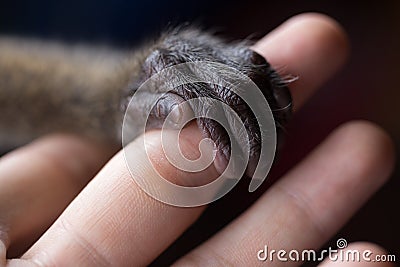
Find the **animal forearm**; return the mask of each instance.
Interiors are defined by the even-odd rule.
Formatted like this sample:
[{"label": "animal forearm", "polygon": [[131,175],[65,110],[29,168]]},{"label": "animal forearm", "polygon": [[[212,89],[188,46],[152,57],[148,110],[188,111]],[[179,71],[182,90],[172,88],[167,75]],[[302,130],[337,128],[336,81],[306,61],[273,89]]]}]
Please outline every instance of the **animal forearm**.
[{"label": "animal forearm", "polygon": [[122,91],[139,68],[137,61],[140,55],[133,55],[129,52],[91,46],[69,46],[62,44],[23,39],[1,37],[0,42],[0,139],[4,143],[16,144],[27,141],[42,134],[54,131],[65,131],[78,133],[101,139],[107,139],[114,142],[118,140],[118,131],[121,120],[120,102],[122,95]]},{"label": "animal forearm", "polygon": [[[263,101],[262,96],[267,100],[279,132],[289,118],[291,111],[291,99],[286,85],[263,57],[250,49],[248,42],[226,43],[221,39],[193,28],[175,29],[163,34],[155,43],[150,43],[133,53],[93,47],[71,46],[5,38],[0,39],[0,101],[1,113],[0,122],[2,142],[15,142],[26,140],[47,132],[56,131],[69,131],[112,142],[120,141],[121,121],[126,110],[132,123],[132,139],[140,132],[134,129],[144,120],[144,115],[149,110],[148,128],[160,128],[168,115],[177,105],[194,98],[215,100],[223,103],[237,113],[247,131],[250,150],[249,167],[253,170],[260,154],[262,134],[256,116],[247,102],[233,90],[232,85],[241,81],[236,80],[231,84],[216,84],[211,81],[187,83],[175,85],[166,80],[157,82],[136,97],[133,107],[127,110],[127,103],[145,81],[166,69],[183,63],[210,62],[221,64],[246,76],[257,86],[261,94],[255,97],[255,107]],[[214,120],[199,116],[197,122],[204,135],[212,139],[216,144],[220,161],[226,163],[231,151],[230,139],[226,130]],[[202,77],[218,76],[221,67],[203,69]],[[203,111],[213,106],[200,102],[200,106]],[[231,123],[228,127],[238,128],[237,123]],[[243,136],[237,136],[242,142]],[[186,111],[178,109],[178,113]],[[191,106],[193,112],[196,108]],[[253,95],[249,90],[248,95]]]}]

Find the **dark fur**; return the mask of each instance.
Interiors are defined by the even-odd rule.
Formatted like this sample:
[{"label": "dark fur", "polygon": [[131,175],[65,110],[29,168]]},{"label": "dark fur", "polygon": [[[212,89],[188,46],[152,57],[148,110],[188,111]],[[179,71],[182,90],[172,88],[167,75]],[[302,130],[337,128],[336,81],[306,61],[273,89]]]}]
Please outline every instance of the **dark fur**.
[{"label": "dark fur", "polygon": [[[174,29],[164,33],[155,43],[149,43],[133,53],[80,46],[68,47],[64,45],[14,39],[0,38],[0,101],[1,115],[0,120],[1,142],[14,142],[25,141],[47,132],[58,131],[69,131],[112,142],[120,142],[120,123],[128,101],[140,84],[156,73],[167,67],[186,62],[206,61],[222,63],[234,68],[246,75],[262,90],[273,112],[279,132],[290,117],[291,109],[291,98],[285,84],[262,56],[251,50],[248,42],[227,43],[212,35],[193,29]],[[172,92],[185,100],[202,96],[210,97],[224,102],[236,110],[246,126],[250,140],[250,162],[255,162],[258,158],[260,147],[260,132],[254,116],[245,103],[227,87],[199,83],[176,88]],[[225,158],[230,154],[229,139],[221,126],[211,119],[201,119],[197,122],[204,134],[214,140],[218,146],[219,151]],[[162,120],[159,114],[152,113],[151,120]],[[152,127],[160,125],[155,123]]]},{"label": "dark fur", "polygon": [[[279,135],[290,116],[292,107],[290,94],[285,84],[264,58],[249,48],[249,42],[244,41],[229,44],[214,36],[194,29],[172,30],[163,35],[155,44],[143,64],[142,70],[138,81],[133,82],[127,95],[127,99],[132,95],[140,84],[155,74],[168,67],[182,63],[190,62],[203,61],[222,63],[239,71],[248,76],[259,87],[269,103],[275,119]],[[190,84],[176,88],[170,92],[178,95],[185,100],[198,97],[210,97],[226,103],[234,109],[246,126],[250,143],[250,158],[249,162],[253,170],[258,159],[260,151],[260,130],[254,115],[242,99],[226,87],[201,83],[196,84]],[[198,124],[206,136],[211,138],[217,144],[219,152],[225,159],[229,158],[230,152],[230,140],[222,126],[210,119],[199,119]],[[153,118],[160,119],[154,111]]]}]

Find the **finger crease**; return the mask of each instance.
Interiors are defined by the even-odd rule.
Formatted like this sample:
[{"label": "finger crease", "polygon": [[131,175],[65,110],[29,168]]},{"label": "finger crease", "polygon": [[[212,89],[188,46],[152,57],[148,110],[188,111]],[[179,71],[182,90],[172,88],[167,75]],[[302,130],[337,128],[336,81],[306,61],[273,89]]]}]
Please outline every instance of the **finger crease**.
[{"label": "finger crease", "polygon": [[326,238],[328,237],[326,233],[328,233],[327,229],[322,225],[319,219],[319,215],[314,213],[313,209],[310,205],[311,200],[305,194],[300,191],[294,193],[293,190],[290,190],[280,184],[275,184],[275,188],[287,196],[287,200],[292,204],[297,207],[300,212],[305,216],[308,222],[309,223],[305,225],[311,224],[315,230],[319,238]]},{"label": "finger crease", "polygon": [[76,231],[71,223],[69,223],[67,219],[64,218],[60,220],[59,224],[61,229],[69,234],[69,237],[72,237],[74,242],[76,243],[72,245],[77,245],[87,252],[87,255],[91,255],[90,256],[93,262],[93,266],[112,266],[112,264],[106,260],[106,257],[101,253],[82,235],[77,231]]}]

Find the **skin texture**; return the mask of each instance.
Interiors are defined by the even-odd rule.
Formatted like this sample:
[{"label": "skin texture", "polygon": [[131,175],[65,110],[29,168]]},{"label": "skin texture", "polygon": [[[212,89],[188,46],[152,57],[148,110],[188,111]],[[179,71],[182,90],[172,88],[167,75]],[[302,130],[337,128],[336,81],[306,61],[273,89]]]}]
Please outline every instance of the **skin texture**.
[{"label": "skin texture", "polygon": [[[0,204],[6,201],[10,204],[0,209],[3,245],[0,249],[0,265],[19,266],[146,266],[165,249],[196,220],[205,208],[179,208],[166,205],[156,201],[140,190],[130,177],[121,152],[114,156],[79,194],[64,211],[65,202],[73,199],[67,197],[53,201],[53,207],[46,210],[41,206],[32,205],[25,199],[38,197],[38,193],[22,195],[17,194],[24,187],[36,188],[36,184],[67,176],[72,183],[79,184],[90,179],[87,170],[99,169],[105,160],[99,155],[110,156],[106,151],[100,152],[101,145],[65,136],[46,137],[2,159],[0,166],[8,165],[8,171],[17,177],[6,191],[16,197],[10,199],[0,190]],[[247,211],[210,240],[181,259],[176,265],[191,264],[201,266],[208,264],[219,266],[243,264],[254,266],[264,264],[257,261],[254,253],[270,239],[273,247],[307,248],[320,246],[342,226],[350,217],[387,179],[394,165],[393,145],[387,134],[373,124],[363,121],[348,123],[332,133],[321,145],[268,191]],[[302,78],[302,82],[296,82],[290,85],[294,103],[298,107],[344,63],[348,49],[345,35],[336,22],[324,16],[316,14],[304,14],[292,18],[254,46],[260,54],[267,53],[274,56],[273,66],[287,64],[290,72]],[[27,212],[36,214],[37,218],[61,215],[39,240],[18,259],[5,260],[6,249],[19,244],[13,237],[20,235],[24,228],[14,222],[26,220],[23,215]],[[158,130],[147,134],[146,140],[151,156],[158,159],[158,165],[170,180],[193,178],[190,174],[179,172],[163,158]],[[54,161],[45,161],[21,169],[26,155],[36,155],[44,147],[59,152],[67,140],[71,140],[77,150],[66,150],[57,168],[58,172],[54,172]],[[197,127],[193,125],[182,134],[181,147],[186,153],[195,154],[197,145],[202,136]],[[143,148],[137,144],[141,138],[130,144],[130,149],[137,151],[137,168],[145,170],[147,162],[140,157]],[[43,222],[42,226],[28,225],[29,231],[38,235],[50,225]],[[51,197],[51,191],[64,186],[55,182],[51,190],[41,189],[40,198]],[[272,262],[269,266],[298,266],[299,263]],[[35,167],[48,168],[43,173],[29,173]],[[215,175],[215,169],[210,168],[199,176]],[[0,169],[0,180],[4,181],[9,175]],[[66,188],[72,194],[77,194],[80,189]],[[281,51],[281,42],[288,45]],[[82,148],[88,153],[82,158]],[[370,244],[364,244],[368,248],[377,248]],[[89,156],[94,161],[85,161]],[[344,266],[358,266],[351,263]]]}]

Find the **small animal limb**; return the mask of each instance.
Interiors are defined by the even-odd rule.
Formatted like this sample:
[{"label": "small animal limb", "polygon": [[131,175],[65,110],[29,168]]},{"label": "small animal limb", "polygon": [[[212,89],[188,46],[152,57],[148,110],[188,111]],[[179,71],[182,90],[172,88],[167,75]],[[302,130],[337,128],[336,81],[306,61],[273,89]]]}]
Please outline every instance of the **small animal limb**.
[{"label": "small animal limb", "polygon": [[[221,39],[207,33],[193,29],[171,29],[154,42],[148,44],[133,52],[89,46],[68,46],[63,44],[13,38],[0,38],[0,138],[1,142],[16,143],[25,142],[44,133],[58,131],[71,132],[114,143],[120,142],[120,133],[122,118],[129,100],[143,82],[162,70],[181,63],[204,61],[224,64],[239,71],[250,78],[260,89],[267,100],[273,113],[278,132],[285,125],[291,114],[291,98],[286,85],[263,57],[251,50],[248,42],[240,42],[226,43]],[[223,102],[237,111],[247,130],[251,149],[250,163],[257,160],[260,148],[260,130],[254,115],[244,101],[227,87],[204,84],[189,84],[182,87],[174,88],[163,97],[163,102],[157,103],[156,109],[151,113],[149,126],[153,128],[161,128],[161,122],[169,114],[160,110],[171,111],[170,107],[190,99],[206,96]],[[222,155],[228,157],[230,152],[229,139],[221,126],[211,120],[198,118],[198,125],[205,135],[214,141]],[[142,112],[139,105],[130,114],[139,118]],[[142,103],[149,101],[144,93]],[[160,94],[156,89],[148,94]]]}]

